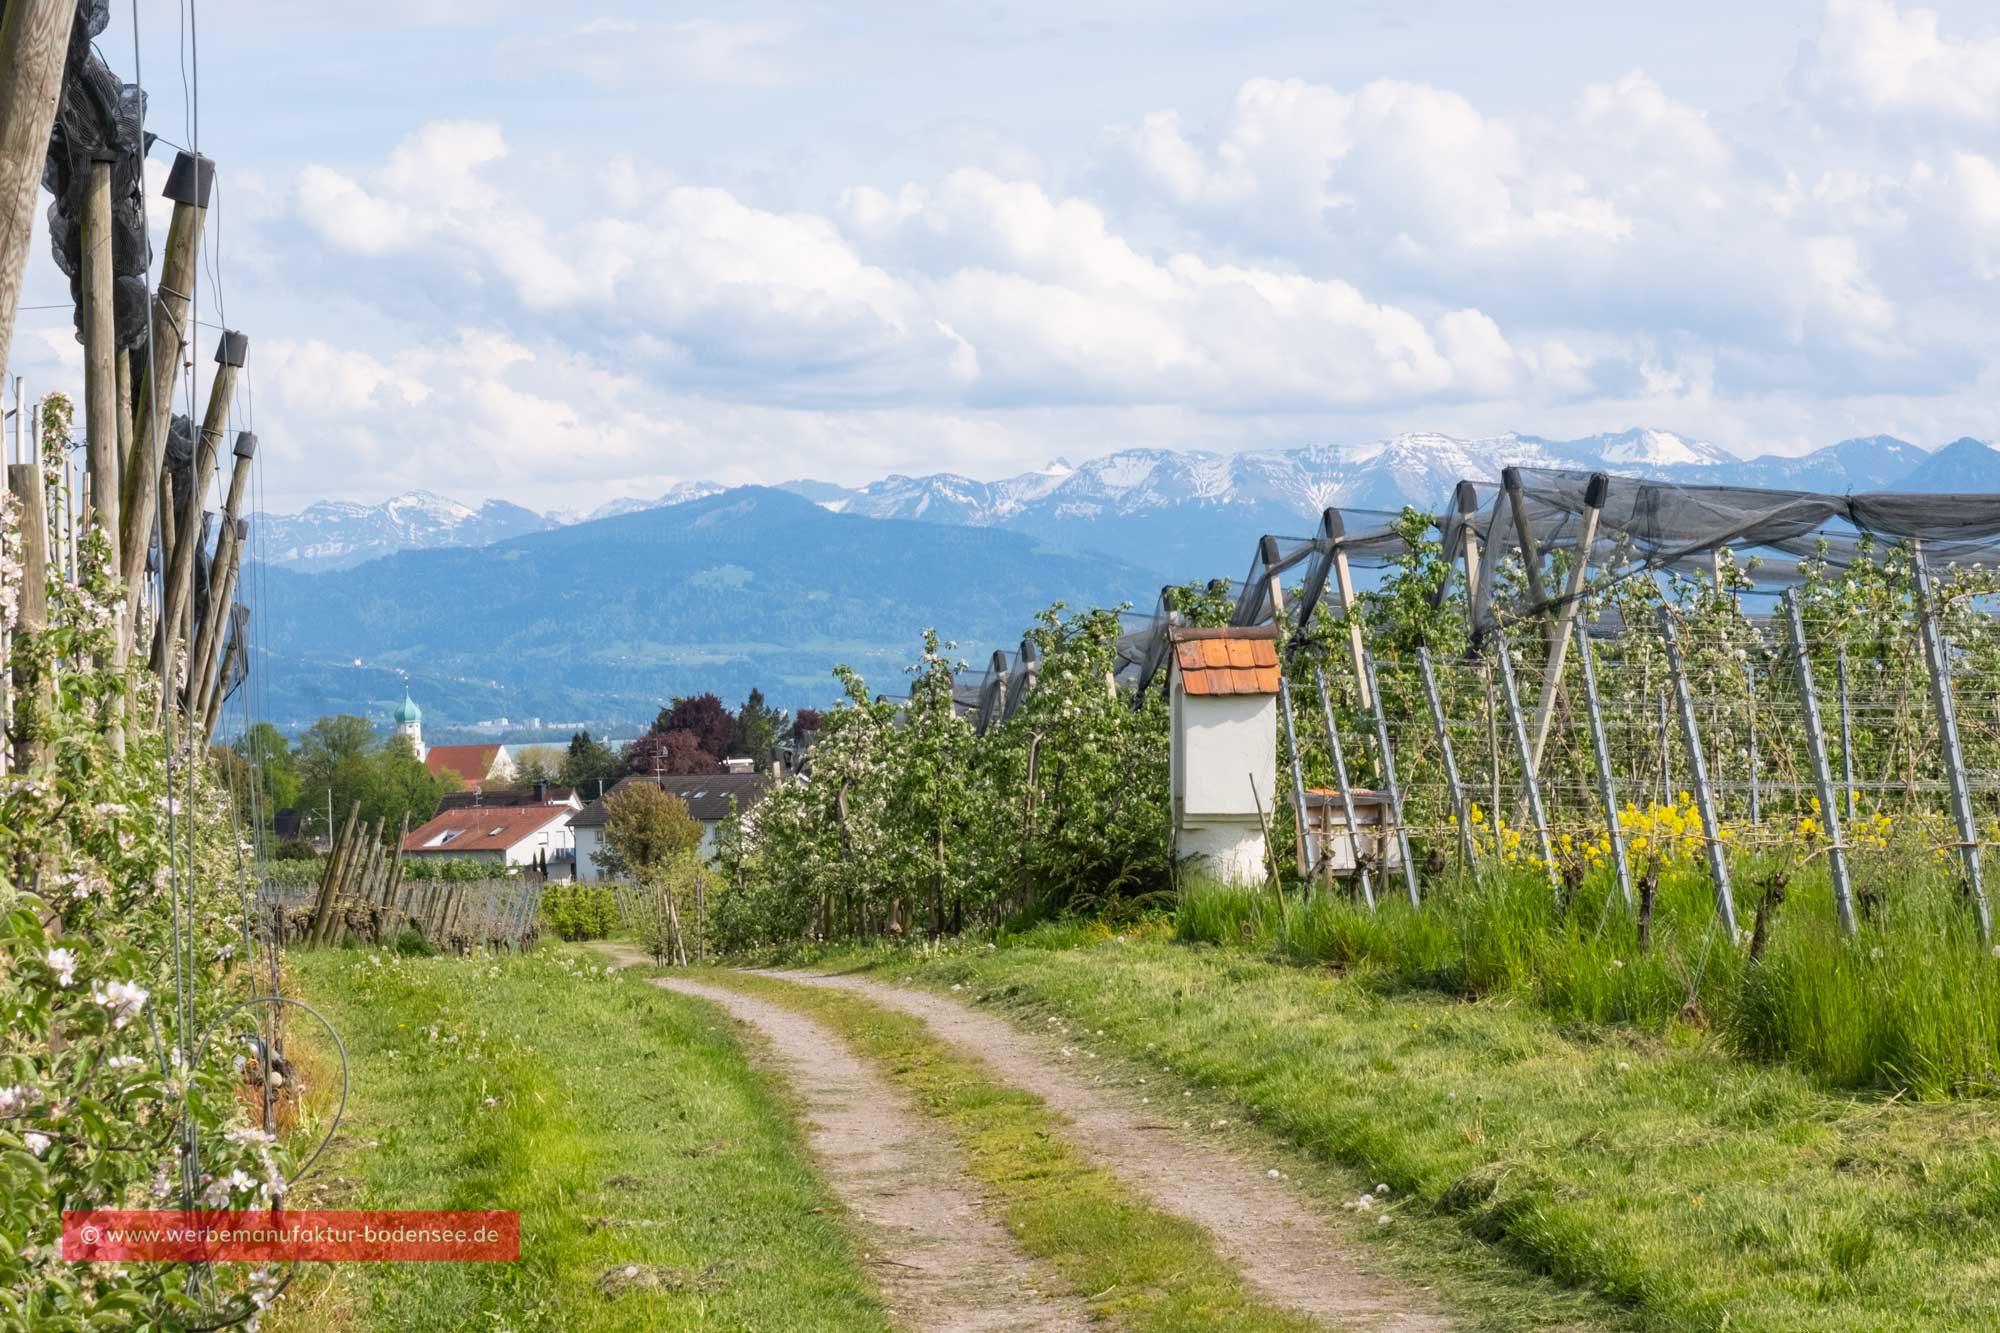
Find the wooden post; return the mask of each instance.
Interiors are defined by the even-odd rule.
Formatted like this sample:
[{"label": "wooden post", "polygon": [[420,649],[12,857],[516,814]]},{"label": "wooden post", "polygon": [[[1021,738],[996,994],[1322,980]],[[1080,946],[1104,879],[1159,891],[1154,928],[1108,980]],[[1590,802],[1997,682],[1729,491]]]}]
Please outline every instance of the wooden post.
[{"label": "wooden post", "polygon": [[191,305],[197,269],[197,250],[212,184],[213,164],[206,158],[182,152],[171,171],[163,194],[174,203],[151,320],[150,365],[144,366],[144,378],[134,385],[134,426],[131,451],[124,463],[124,491],[121,504],[121,553],[127,585],[127,620],[137,626],[137,605],[156,519],[165,441],[172,417],[173,388],[191,324]]},{"label": "wooden post", "polygon": [[1842,931],[1851,937],[1857,932],[1848,867],[1838,805],[1835,795],[1802,615],[1794,590],[1787,590],[1780,599],[1783,617],[1790,635],[1801,696],[1805,736],[1829,846],[1828,861],[1838,918]]},{"label": "wooden post", "polygon": [[1436,735],[1439,742],[1455,817],[1460,837],[1461,864],[1469,872],[1475,856],[1470,814],[1449,734],[1447,721],[1428,648],[1420,645],[1417,651],[1419,664]]},{"label": "wooden post", "polygon": [[1368,686],[1371,697],[1382,775],[1388,799],[1388,812],[1394,820],[1396,841],[1401,856],[1409,901],[1412,907],[1420,906],[1420,892],[1416,868],[1408,844],[1403,801],[1394,762],[1394,753],[1372,655],[1364,652],[1363,663],[1363,678]]},{"label": "wooden post", "polygon": [[[1599,524],[1601,510],[1608,496],[1609,479],[1603,472],[1592,474],[1586,487],[1582,531],[1575,545],[1564,596],[1550,640],[1546,671],[1532,731],[1532,754],[1538,770],[1542,762],[1558,693],[1561,688],[1562,672],[1572,624],[1576,622],[1587,577],[1589,560]],[[1517,521],[1526,521],[1523,514]]]},{"label": "wooden post", "polygon": [[[1551,887],[1560,892],[1560,879],[1555,862],[1539,782],[1524,723],[1504,632],[1496,626],[1494,636],[1503,691],[1518,754],[1523,770],[1523,784]],[[1496,838],[1499,814],[1496,806]]]},{"label": "wooden post", "polygon": [[1851,724],[1847,655],[1845,645],[1840,644],[1837,655],[1837,684],[1843,779],[1847,817],[1852,821],[1856,815],[1857,802],[1854,770],[1854,751]]},{"label": "wooden post", "polygon": [[[233,575],[244,533],[240,515],[252,469],[257,440],[253,432],[239,431],[233,450],[234,460],[214,558],[211,567],[211,592],[207,614],[203,619],[191,658],[190,699],[198,715],[205,706],[204,692],[192,682],[206,682],[213,674],[233,595]],[[221,598],[216,595],[218,577],[231,587]]]},{"label": "wooden post", "polygon": [[1508,467],[1502,471],[1503,489],[1514,520],[1529,590],[1535,609],[1541,610],[1548,602],[1540,566],[1540,553],[1527,511],[1525,495],[1518,468]]},{"label": "wooden post", "polygon": [[1342,615],[1347,621],[1350,655],[1357,679],[1360,683],[1359,706],[1370,709],[1373,705],[1373,693],[1363,666],[1364,652],[1363,632],[1356,612],[1354,587],[1349,562],[1344,546],[1344,521],[1337,510],[1328,509],[1323,518],[1330,530],[1328,535],[1334,539],[1332,567],[1341,604]]},{"label": "wooden post", "polygon": [[1922,542],[1913,540],[1911,555],[1921,635],[1939,727],[1945,765],[1967,888],[1974,904],[1982,939],[1991,939],[1992,924],[1984,888],[1978,834],[1971,801],[1951,679],[1950,649],[1942,630]]},{"label": "wooden post", "polygon": [[324,932],[347,860],[351,853],[359,812],[360,801],[355,800],[344,826],[331,847],[315,911],[306,936],[308,942],[317,943]]},{"label": "wooden post", "polygon": [[1371,878],[1362,853],[1350,781],[1324,671],[1315,667],[1315,679],[1334,766],[1336,781],[1341,799],[1352,857],[1365,903],[1371,910],[1375,907]]},{"label": "wooden post", "polygon": [[1295,847],[1297,871],[1304,883],[1307,896],[1311,895],[1310,860],[1306,839],[1307,812],[1302,767],[1288,681],[1280,674],[1278,693],[1281,719],[1289,753],[1292,802],[1295,816]]},{"label": "wooden post", "polygon": [[180,506],[177,535],[167,570],[164,624],[170,632],[162,636],[153,666],[170,690],[182,648],[181,622],[190,609],[195,554],[202,543],[201,507],[226,429],[235,379],[247,356],[247,336],[226,330],[221,336],[215,356],[218,369],[213,380],[196,446],[188,496],[176,497]]},{"label": "wooden post", "polygon": [[1677,622],[1672,608],[1661,604],[1658,614],[1689,764],[1690,781],[1703,825],[1707,857],[1714,885],[1717,914],[1732,943],[1739,938],[1726,852],[1723,846],[1691,695],[1680,655]]},{"label": "wooden post", "polygon": [[201,648],[191,662],[189,696],[194,717],[202,723],[207,734],[212,735],[222,709],[222,678],[220,657],[233,615],[234,599],[239,574],[247,520],[238,520],[223,527],[223,536],[228,548],[217,557],[211,588],[211,609],[203,624]]},{"label": "wooden post", "polygon": [[78,16],[75,0],[9,0],[0,16],[0,217],[4,217],[4,241],[0,241],[0,368],[10,364],[11,343],[34,218],[72,30]]},{"label": "wooden post", "polygon": [[1599,793],[1607,825],[1607,834],[1613,855],[1617,883],[1628,908],[1633,906],[1634,898],[1617,800],[1616,781],[1596,685],[1593,651],[1589,642],[1587,626],[1580,620],[1572,621],[1572,630],[1584,684],[1587,712],[1599,781]]},{"label": "wooden post", "polygon": [[[41,470],[35,462],[20,462],[6,467],[7,487],[18,503],[20,584],[15,619],[12,658],[13,684],[13,750],[16,769],[25,773],[46,758],[50,686],[45,673],[45,655],[38,646],[33,661],[22,661],[21,638],[37,634],[46,629],[49,531]],[[23,403],[18,410],[25,415],[27,408]]]}]

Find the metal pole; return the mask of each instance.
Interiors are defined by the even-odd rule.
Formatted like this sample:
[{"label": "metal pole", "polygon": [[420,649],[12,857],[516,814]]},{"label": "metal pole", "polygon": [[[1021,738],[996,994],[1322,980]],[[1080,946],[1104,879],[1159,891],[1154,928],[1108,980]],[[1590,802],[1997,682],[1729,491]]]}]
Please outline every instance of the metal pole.
[{"label": "metal pole", "polygon": [[1572,550],[1572,561],[1561,606],[1548,630],[1549,651],[1542,690],[1531,729],[1532,753],[1538,768],[1546,754],[1546,745],[1561,684],[1564,658],[1570,639],[1570,625],[1576,621],[1581,608],[1591,555],[1599,524],[1602,507],[1608,497],[1609,479],[1604,473],[1594,473],[1586,486],[1582,530]]},{"label": "metal pole", "polygon": [[1748,728],[1749,816],[1753,826],[1761,824],[1761,787],[1759,769],[1759,746],[1757,724],[1757,702],[1755,666],[1746,663],[1746,680],[1748,699]]},{"label": "metal pole", "polygon": [[1663,691],[1658,694],[1658,727],[1660,766],[1659,770],[1660,784],[1659,804],[1666,805],[1674,804],[1671,786],[1669,732],[1667,693]]},{"label": "metal pole", "polygon": [[1693,793],[1704,831],[1706,853],[1714,884],[1717,912],[1733,943],[1739,936],[1725,852],[1723,847],[1693,705],[1680,654],[1677,624],[1672,608],[1663,605],[1657,609],[1688,759]]},{"label": "metal pole", "polygon": [[1435,730],[1440,746],[1451,798],[1460,836],[1460,849],[1463,866],[1470,870],[1475,854],[1470,817],[1447,727],[1447,723],[1428,648],[1420,645],[1417,651],[1420,669]]},{"label": "metal pole", "polygon": [[1593,656],[1586,625],[1580,619],[1572,622],[1572,631],[1583,679],[1589,726],[1598,773],[1600,796],[1607,824],[1608,840],[1612,850],[1617,882],[1628,908],[1634,904],[1634,898],[1617,802],[1615,776],[1601,712],[1595,676]]},{"label": "metal pole", "polygon": [[1839,717],[1842,754],[1843,781],[1847,819],[1854,820],[1857,808],[1849,690],[1848,661],[1844,643],[1838,649],[1836,661]]},{"label": "metal pole", "polygon": [[[1523,772],[1523,783],[1546,869],[1552,888],[1559,888],[1560,884],[1538,779],[1522,714],[1504,632],[1496,624],[1494,635],[1504,696]],[[1495,808],[1496,834],[1499,811]]]},{"label": "metal pole", "polygon": [[1375,906],[1371,878],[1362,855],[1350,781],[1324,671],[1315,667],[1315,681],[1321,705],[1338,787],[1342,803],[1350,846],[1365,903],[1372,910]]},{"label": "metal pole", "polygon": [[1977,913],[1982,939],[1990,939],[1992,931],[1989,909],[1983,888],[1980,855],[1950,677],[1949,647],[1938,620],[1922,541],[1912,540],[1912,560],[1921,631],[1939,725],[1944,758],[1967,884]]},{"label": "metal pole", "polygon": [[1365,678],[1371,698],[1383,778],[1389,799],[1390,812],[1395,822],[1395,835],[1402,861],[1408,896],[1412,907],[1420,906],[1420,894],[1416,870],[1409,846],[1404,819],[1404,810],[1382,698],[1377,680],[1373,654],[1364,650]]},{"label": "metal pole", "polygon": [[1278,693],[1281,719],[1288,748],[1292,798],[1297,829],[1296,850],[1298,872],[1304,881],[1306,894],[1309,900],[1312,892],[1309,858],[1305,833],[1307,821],[1304,781],[1288,682],[1281,673]]},{"label": "metal pole", "polygon": [[1822,817],[1829,841],[1829,868],[1839,921],[1843,932],[1852,937],[1856,932],[1851,886],[1842,831],[1800,607],[1793,591],[1788,590],[1780,599],[1792,645],[1801,696],[1805,737],[1816,783]]}]

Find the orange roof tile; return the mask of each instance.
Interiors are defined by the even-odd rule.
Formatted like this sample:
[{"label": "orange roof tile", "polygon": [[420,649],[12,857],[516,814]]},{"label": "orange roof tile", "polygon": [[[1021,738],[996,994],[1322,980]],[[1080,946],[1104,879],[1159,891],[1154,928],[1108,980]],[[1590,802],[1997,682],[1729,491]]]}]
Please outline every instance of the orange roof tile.
[{"label": "orange roof tile", "polygon": [[434,852],[457,854],[502,851],[517,845],[543,829],[567,822],[573,813],[568,807],[544,805],[490,808],[464,808],[446,811],[414,830],[406,837],[402,848],[409,853]]},{"label": "orange roof tile", "polygon": [[469,784],[483,783],[488,777],[502,746],[498,744],[431,745],[427,750],[424,761],[425,766],[430,772],[452,771]]},{"label": "orange roof tile", "polygon": [[1276,694],[1281,672],[1274,633],[1267,627],[1218,629],[1177,629],[1169,631],[1175,646],[1175,661],[1184,693],[1195,696]]}]

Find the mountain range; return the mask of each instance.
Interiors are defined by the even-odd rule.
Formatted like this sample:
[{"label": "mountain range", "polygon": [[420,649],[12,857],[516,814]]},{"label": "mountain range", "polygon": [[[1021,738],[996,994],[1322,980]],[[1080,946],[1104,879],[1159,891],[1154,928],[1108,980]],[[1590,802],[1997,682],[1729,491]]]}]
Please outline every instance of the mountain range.
[{"label": "mountain range", "polygon": [[1122,562],[1061,551],[1017,531],[842,515],[786,491],[751,486],[669,506],[558,527],[478,547],[408,550],[343,569],[308,572],[271,568],[247,582],[259,593],[257,644],[264,672],[260,705],[279,726],[293,731],[325,713],[354,712],[384,720],[408,684],[430,727],[462,725],[497,716],[559,718],[628,736],[673,695],[714,690],[733,705],[757,686],[778,706],[825,705],[839,695],[833,665],[855,666],[879,693],[904,693],[903,668],[920,653],[923,630],[933,626],[975,660],[1021,638],[1037,610],[1060,598],[1080,607],[1154,600],[1162,579]]},{"label": "mountain range", "polygon": [[[1886,435],[1849,439],[1804,455],[1741,458],[1713,444],[1661,430],[1636,429],[1563,441],[1516,433],[1470,438],[1416,432],[1358,446],[1321,445],[1225,454],[1141,448],[1123,450],[1074,466],[1059,459],[1038,470],[990,483],[955,474],[893,475],[857,488],[802,478],[778,486],[835,513],[960,526],[1010,528],[1064,549],[1098,551],[1179,579],[1238,570],[1257,535],[1308,533],[1324,507],[1385,510],[1438,505],[1459,478],[1492,479],[1508,464],[1594,469],[1680,481],[1836,492],[2000,490],[2000,451],[1966,437],[1933,452]],[[295,515],[264,517],[260,556],[272,565],[301,570],[337,569],[403,550],[474,546],[706,498],[725,490],[717,483],[691,481],[653,499],[616,498],[588,514],[542,513],[492,500],[477,508],[420,491],[374,506],[322,501]]]}]

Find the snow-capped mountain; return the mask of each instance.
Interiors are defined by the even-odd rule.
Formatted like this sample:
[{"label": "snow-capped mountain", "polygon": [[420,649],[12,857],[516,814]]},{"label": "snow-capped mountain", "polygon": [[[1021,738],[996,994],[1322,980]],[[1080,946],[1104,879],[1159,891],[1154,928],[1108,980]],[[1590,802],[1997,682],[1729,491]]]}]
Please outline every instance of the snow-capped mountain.
[{"label": "snow-capped mountain", "polygon": [[[1738,457],[1714,444],[1662,430],[1640,428],[1567,440],[1517,433],[1465,438],[1421,431],[1356,445],[1317,445],[1226,454],[1133,447],[1074,465],[1061,459],[1017,476],[987,482],[954,473],[890,476],[857,488],[803,478],[778,486],[832,512],[944,524],[1018,529],[1054,546],[1108,552],[1139,566],[1189,578],[1202,571],[1236,573],[1258,534],[1305,535],[1326,507],[1396,512],[1406,505],[1435,509],[1459,479],[1495,480],[1506,465],[1602,470],[1618,475],[1820,491],[1933,490],[2000,488],[2000,455],[1973,440],[1959,441],[1936,454],[1890,435],[1850,439],[1801,456]],[[536,514],[494,501],[477,510],[421,491],[372,507],[325,501],[298,515],[266,520],[271,562],[304,569],[338,567],[411,546],[475,545],[522,533],[685,503],[723,491],[719,484],[698,481],[679,484],[655,499],[619,498],[587,514]]]},{"label": "snow-capped mountain", "polygon": [[557,526],[553,519],[505,501],[490,500],[476,508],[420,489],[371,506],[344,501],[320,501],[293,515],[261,515],[254,519],[250,550],[267,563],[303,570],[339,569],[403,549],[449,546],[476,546]]}]

